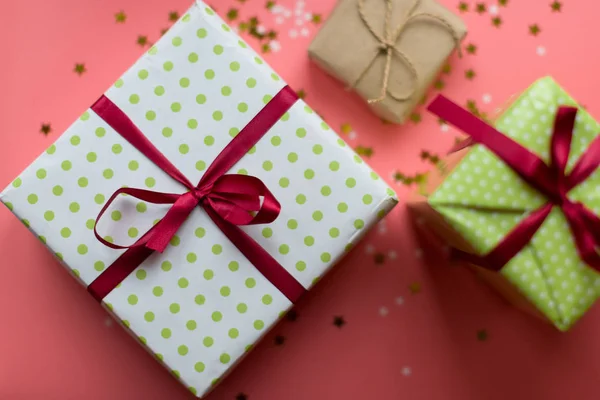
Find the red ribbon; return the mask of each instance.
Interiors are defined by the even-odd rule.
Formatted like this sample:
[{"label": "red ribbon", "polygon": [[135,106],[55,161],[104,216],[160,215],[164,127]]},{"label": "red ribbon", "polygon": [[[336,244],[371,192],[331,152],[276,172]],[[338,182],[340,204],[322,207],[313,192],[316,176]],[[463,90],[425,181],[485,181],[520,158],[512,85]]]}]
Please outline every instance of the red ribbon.
[{"label": "red ribbon", "polygon": [[568,222],[580,258],[593,268],[600,271],[600,257],[596,250],[600,243],[600,218],[580,203],[572,201],[568,196],[569,191],[587,179],[600,164],[600,136],[596,137],[568,175],[565,171],[569,155],[577,109],[573,107],[560,106],[557,111],[550,145],[551,155],[550,165],[546,165],[538,156],[443,96],[439,96],[429,105],[428,110],[466,133],[473,142],[484,145],[496,155],[525,181],[548,199],[547,203],[531,213],[518,225],[492,250],[483,257],[459,251],[461,259],[497,271],[499,270],[527,245],[555,206],[560,207]]},{"label": "red ribbon", "polygon": [[[250,121],[216,158],[195,186],[153,145],[122,110],[103,95],[91,108],[97,115],[163,171],[188,189],[184,194],[165,193],[133,188],[120,188],[111,196],[98,215],[94,228],[96,238],[110,248],[127,250],[96,279],[88,286],[88,290],[99,302],[155,251],[163,252],[177,231],[196,206],[201,206],[217,226],[257,269],[293,303],[305,292],[304,287],[264,249],[237,226],[270,223],[276,219],[281,209],[280,204],[259,178],[244,175],[226,174],[270,129],[290,108],[299,98],[287,85]],[[97,233],[96,226],[102,216],[119,194],[127,194],[141,200],[156,204],[173,204],[164,217],[131,246],[116,245],[105,240]]]}]

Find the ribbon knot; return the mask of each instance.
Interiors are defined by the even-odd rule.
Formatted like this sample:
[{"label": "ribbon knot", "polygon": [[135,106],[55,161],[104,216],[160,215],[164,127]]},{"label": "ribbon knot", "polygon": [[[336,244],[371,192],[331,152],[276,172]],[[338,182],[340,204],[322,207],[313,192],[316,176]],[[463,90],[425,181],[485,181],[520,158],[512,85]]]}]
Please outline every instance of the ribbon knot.
[{"label": "ribbon knot", "polygon": [[[387,95],[398,101],[402,101],[410,99],[418,89],[419,74],[414,64],[408,56],[396,47],[398,41],[407,25],[420,17],[426,17],[439,22],[450,31],[453,37],[459,56],[462,56],[460,48],[460,38],[450,23],[444,17],[429,13],[415,11],[420,4],[421,0],[415,0],[409,9],[402,23],[399,24],[395,31],[392,29],[391,22],[393,11],[393,0],[385,0],[386,4],[385,23],[383,36],[379,34],[367,17],[365,11],[365,0],[358,0],[358,9],[360,17],[369,31],[378,42],[378,52],[374,54],[371,60],[365,68],[349,87],[355,88],[369,70],[377,58],[379,54],[385,54],[386,58],[381,89],[380,97],[368,100],[369,103],[375,103],[383,101]],[[393,56],[395,53],[411,72],[414,82],[410,91],[405,94],[398,94],[389,90],[389,81]]]},{"label": "ribbon knot", "polygon": [[[113,193],[101,210],[94,225],[94,233],[99,241],[112,249],[127,249],[124,253],[87,287],[97,300],[103,298],[155,251],[163,252],[175,236],[180,227],[197,207],[202,208],[214,223],[253,265],[291,301],[295,302],[306,289],[265,250],[241,229],[241,225],[265,224],[273,222],[279,214],[281,207],[275,197],[261,180],[252,176],[227,173],[269,130],[290,108],[299,97],[286,85],[267,104],[218,155],[203,175],[197,185],[193,185],[147,138],[122,110],[106,97],[102,97],[90,108],[134,147],[169,176],[188,190],[183,193],[166,193],[134,188],[123,187]],[[143,201],[155,204],[171,204],[167,213],[134,244],[127,246],[110,243],[97,233],[97,224],[109,207],[120,194],[126,194]]]},{"label": "ribbon knot", "polygon": [[454,253],[458,258],[492,270],[498,271],[524,248],[531,240],[555,206],[559,207],[567,221],[580,258],[591,267],[600,271],[600,256],[597,251],[600,246],[600,218],[581,203],[572,201],[568,196],[569,191],[585,181],[600,165],[600,135],[595,138],[567,176],[566,171],[576,117],[578,109],[574,107],[560,106],[556,113],[550,145],[550,161],[549,165],[529,150],[443,96],[439,96],[429,105],[428,110],[465,132],[473,142],[484,145],[498,157],[527,183],[547,198],[548,202],[530,213],[493,249],[487,255],[479,256],[454,249]]}]

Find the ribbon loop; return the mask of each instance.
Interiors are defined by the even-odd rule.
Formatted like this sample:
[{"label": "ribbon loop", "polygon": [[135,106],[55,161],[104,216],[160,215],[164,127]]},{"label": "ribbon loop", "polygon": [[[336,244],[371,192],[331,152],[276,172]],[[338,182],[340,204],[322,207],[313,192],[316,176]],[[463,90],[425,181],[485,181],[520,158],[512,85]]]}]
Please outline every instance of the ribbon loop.
[{"label": "ribbon loop", "polygon": [[536,155],[518,143],[446,98],[440,95],[428,106],[428,110],[457,127],[467,134],[473,142],[484,145],[531,186],[548,198],[549,202],[529,214],[492,250],[484,256],[468,255],[461,254],[461,258],[493,270],[499,270],[523,249],[531,240],[555,206],[559,207],[567,220],[580,258],[590,266],[600,272],[600,256],[596,250],[600,245],[600,218],[580,203],[568,199],[568,191],[585,180],[600,164],[600,136],[596,137],[568,177],[566,171],[577,111],[577,108],[562,106],[557,109],[550,145],[551,162],[549,167]]},{"label": "ribbon loop", "polygon": [[[299,98],[287,85],[279,92],[272,99],[221,152],[209,167],[197,186],[193,186],[185,176],[153,145],[124,113],[104,95],[91,108],[95,112],[136,148],[170,176],[189,190],[181,194],[162,193],[140,189],[120,188],[111,196],[98,215],[94,228],[97,239],[107,246],[116,249],[128,249],[125,253],[87,288],[99,300],[107,294],[154,251],[163,252],[179,229],[196,207],[201,206],[220,229],[262,274],[278,288],[294,303],[305,290],[286,270],[251,238],[236,226],[241,225],[270,223],[276,219],[281,209],[280,204],[262,181],[255,177],[225,173],[255,145]],[[99,220],[119,194],[128,194],[142,200],[157,204],[172,204],[164,217],[135,243],[130,246],[121,246],[108,242],[97,233],[96,227]]]}]

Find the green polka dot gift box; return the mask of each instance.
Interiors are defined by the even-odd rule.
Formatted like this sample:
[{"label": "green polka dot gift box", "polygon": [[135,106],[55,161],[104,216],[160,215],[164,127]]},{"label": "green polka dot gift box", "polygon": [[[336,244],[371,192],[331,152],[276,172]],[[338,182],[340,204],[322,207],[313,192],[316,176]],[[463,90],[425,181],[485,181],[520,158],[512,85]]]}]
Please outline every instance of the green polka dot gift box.
[{"label": "green polka dot gift box", "polygon": [[5,189],[0,198],[118,320],[195,395],[202,397],[276,323],[302,292],[307,290],[398,202],[394,192],[301,100],[286,85],[284,81],[205,4],[199,1],[51,146]]},{"label": "green polka dot gift box", "polygon": [[475,268],[481,276],[521,308],[550,322],[563,331],[568,330],[593,304],[600,294],[600,275],[598,271],[597,238],[600,210],[600,173],[598,169],[600,125],[551,78],[547,77],[535,82],[519,96],[494,120],[493,127],[481,121],[444,98],[438,98],[430,106],[430,110],[469,135],[474,144],[451,154],[446,160],[446,170],[430,174],[423,196],[417,194],[409,206],[422,224],[449,245],[451,255]]}]

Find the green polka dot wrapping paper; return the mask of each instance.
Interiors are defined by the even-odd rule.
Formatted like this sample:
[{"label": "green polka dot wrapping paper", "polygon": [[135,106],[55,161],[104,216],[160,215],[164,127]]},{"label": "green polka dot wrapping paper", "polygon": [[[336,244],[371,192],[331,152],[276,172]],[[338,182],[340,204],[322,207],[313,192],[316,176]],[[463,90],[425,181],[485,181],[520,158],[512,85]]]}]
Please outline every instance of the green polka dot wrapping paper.
[{"label": "green polka dot wrapping paper", "polygon": [[[201,208],[195,208],[162,254],[155,252],[103,299],[103,303],[130,332],[193,393],[201,397],[222,378],[292,305],[234,246]],[[199,1],[105,93],[135,124],[154,145],[192,182],[197,182],[225,146],[227,145],[286,83],[205,4]],[[300,99],[229,172],[259,177],[281,203],[281,212],[273,224],[242,227],[307,290],[398,202],[394,192]],[[90,284],[124,252],[106,247],[93,236],[94,220],[113,192],[125,186],[178,194],[185,189],[133,147],[94,112],[88,109],[69,129],[2,192],[2,200],[86,287]],[[164,216],[170,206],[146,203],[129,196],[120,196],[98,223],[98,232],[109,242],[131,245]]]},{"label": "green polka dot wrapping paper", "polygon": [[[548,199],[525,182],[507,165],[483,145],[473,145],[427,199],[428,204],[460,238],[471,252],[481,255],[487,254],[531,213],[547,203]],[[554,206],[549,215],[526,246],[498,271],[536,311],[562,331],[568,330],[593,304],[600,293],[600,274],[580,259],[568,222],[560,207]],[[578,107],[566,171],[567,175],[600,131],[600,125],[549,76],[537,81],[513,101],[507,109],[496,118],[494,125],[498,130],[535,154],[548,165],[550,161],[550,142],[557,108],[562,105]],[[583,204],[596,215],[600,215],[600,199],[599,194],[600,172],[596,169],[585,181],[569,191],[569,199]],[[439,236],[448,235],[447,231]]]}]

